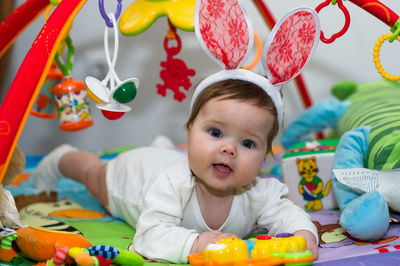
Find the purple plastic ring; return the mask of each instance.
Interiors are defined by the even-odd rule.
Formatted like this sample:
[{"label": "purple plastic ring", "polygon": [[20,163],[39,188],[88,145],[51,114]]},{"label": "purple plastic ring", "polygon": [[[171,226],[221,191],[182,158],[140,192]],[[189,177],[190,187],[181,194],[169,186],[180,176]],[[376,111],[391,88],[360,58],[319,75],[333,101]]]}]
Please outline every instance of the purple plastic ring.
[{"label": "purple plastic ring", "polygon": [[[112,28],[113,26],[113,24],[111,20],[106,13],[104,8],[104,4],[103,0],[99,0],[99,9],[101,14],[105,21],[107,26]],[[121,13],[122,7],[121,0],[116,0],[118,1],[117,8],[115,15],[115,19],[117,20]]]}]

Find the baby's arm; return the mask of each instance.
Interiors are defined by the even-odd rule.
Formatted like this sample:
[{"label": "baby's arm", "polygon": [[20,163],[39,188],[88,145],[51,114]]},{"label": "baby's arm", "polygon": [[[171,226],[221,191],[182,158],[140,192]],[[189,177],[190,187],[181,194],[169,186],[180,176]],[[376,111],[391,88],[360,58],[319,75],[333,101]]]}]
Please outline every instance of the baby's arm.
[{"label": "baby's arm", "polygon": [[199,235],[195,230],[187,229],[179,225],[179,222],[170,222],[167,217],[161,213],[158,215],[152,215],[152,217],[156,219],[150,220],[147,219],[143,220],[139,220],[140,224],[138,222],[136,233],[133,242],[133,246],[136,252],[149,259],[158,259],[174,263],[187,263],[187,255],[189,255],[194,242]]},{"label": "baby's arm", "polygon": [[299,230],[293,233],[296,235],[302,236],[305,238],[307,246],[307,249],[311,251],[316,259],[318,256],[318,248],[317,241],[315,236],[312,232],[305,230]]},{"label": "baby's arm", "polygon": [[259,189],[265,194],[264,205],[260,211],[260,215],[257,222],[259,227],[269,230],[269,234],[274,235],[281,233],[291,233],[305,237],[308,249],[316,256],[318,256],[318,251],[317,246],[318,242],[317,236],[318,238],[317,230],[310,217],[306,212],[287,198],[288,190],[287,186],[274,179],[261,181],[263,182]]},{"label": "baby's arm", "polygon": [[236,235],[228,233],[224,233],[217,230],[213,230],[215,231],[208,231],[201,234],[197,237],[191,249],[191,253],[194,253],[203,252],[206,247],[211,243],[215,242],[223,238],[229,238],[234,237],[238,238]]},{"label": "baby's arm", "polygon": [[196,231],[192,229],[184,228],[181,224],[183,217],[183,210],[189,197],[186,200],[181,197],[186,194],[182,188],[170,182],[175,182],[162,174],[160,178],[156,178],[152,184],[147,184],[144,188],[144,204],[140,216],[136,225],[136,233],[133,240],[133,245],[136,252],[149,259],[159,259],[175,263],[187,263],[187,256],[190,252],[194,242],[199,235]]}]

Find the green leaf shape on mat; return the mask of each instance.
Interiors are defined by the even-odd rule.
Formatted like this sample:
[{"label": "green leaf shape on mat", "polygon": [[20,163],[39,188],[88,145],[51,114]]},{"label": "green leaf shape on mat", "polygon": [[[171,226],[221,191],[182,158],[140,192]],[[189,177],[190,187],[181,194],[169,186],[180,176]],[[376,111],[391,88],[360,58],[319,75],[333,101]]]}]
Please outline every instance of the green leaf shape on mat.
[{"label": "green leaf shape on mat", "polygon": [[86,238],[94,245],[106,245],[111,246],[117,248],[126,249],[132,241],[135,231],[132,227],[127,224],[123,222],[115,221],[106,222],[102,221],[90,220],[61,220],[64,222],[78,229],[83,235]]},{"label": "green leaf shape on mat", "polygon": [[[106,245],[122,249],[126,249],[132,242],[133,237],[136,231],[130,226],[124,222],[114,221],[109,222],[89,220],[61,220],[64,222],[76,228],[94,245]],[[163,266],[167,265],[182,266],[190,265],[188,264],[181,264],[159,263],[147,262],[143,265],[152,266]]]}]

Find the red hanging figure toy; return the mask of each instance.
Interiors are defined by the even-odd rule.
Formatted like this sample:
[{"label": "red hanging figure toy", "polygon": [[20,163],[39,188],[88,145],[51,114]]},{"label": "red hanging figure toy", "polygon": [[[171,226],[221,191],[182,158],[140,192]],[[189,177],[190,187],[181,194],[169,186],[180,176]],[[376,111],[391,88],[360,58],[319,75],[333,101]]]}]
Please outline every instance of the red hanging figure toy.
[{"label": "red hanging figure toy", "polygon": [[[160,77],[165,84],[157,84],[158,93],[164,97],[166,96],[166,90],[169,89],[174,92],[174,99],[180,102],[187,97],[186,96],[185,93],[180,90],[181,86],[186,92],[192,85],[190,81],[189,77],[195,75],[195,70],[188,68],[183,60],[172,57],[180,52],[181,48],[181,41],[180,37],[176,33],[176,28],[169,22],[170,29],[168,31],[167,35],[164,40],[164,48],[167,53],[167,60],[160,63],[160,66],[163,68],[160,72]],[[169,40],[176,40],[178,46],[174,47],[168,47]]]}]

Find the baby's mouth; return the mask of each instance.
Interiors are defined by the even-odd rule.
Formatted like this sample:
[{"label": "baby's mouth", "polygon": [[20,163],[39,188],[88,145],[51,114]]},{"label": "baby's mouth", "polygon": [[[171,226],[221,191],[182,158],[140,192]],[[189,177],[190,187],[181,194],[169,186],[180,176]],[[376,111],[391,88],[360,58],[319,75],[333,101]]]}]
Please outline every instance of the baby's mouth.
[{"label": "baby's mouth", "polygon": [[230,175],[233,171],[228,165],[222,164],[214,164],[212,165],[215,173],[218,177],[226,177]]}]

